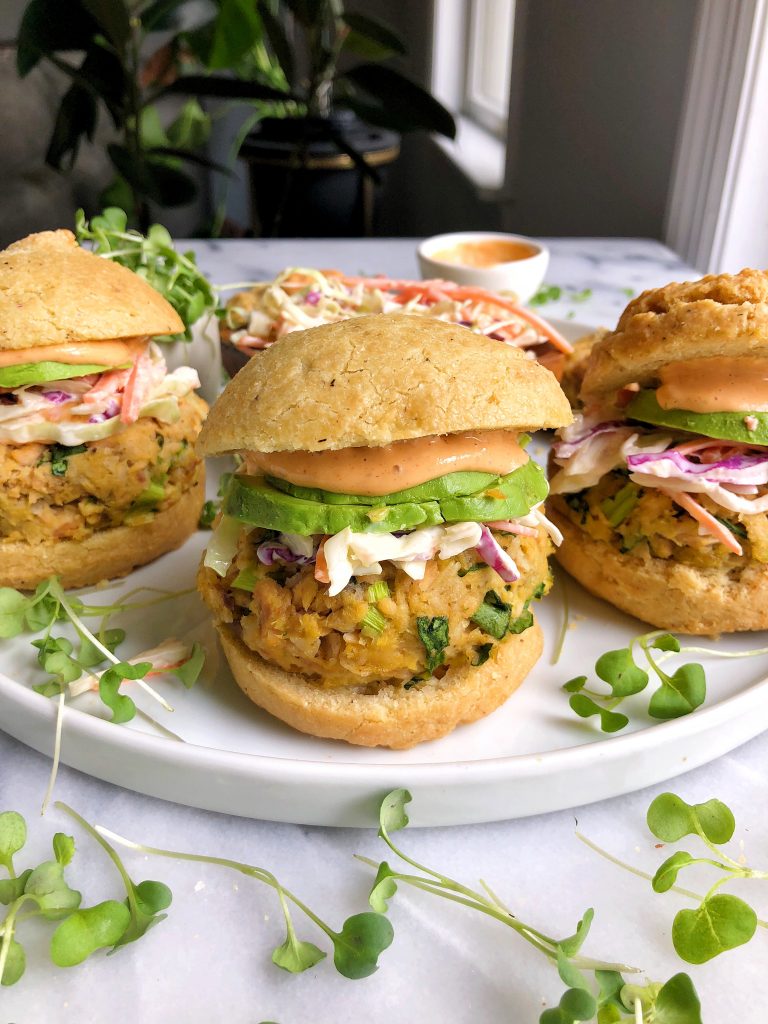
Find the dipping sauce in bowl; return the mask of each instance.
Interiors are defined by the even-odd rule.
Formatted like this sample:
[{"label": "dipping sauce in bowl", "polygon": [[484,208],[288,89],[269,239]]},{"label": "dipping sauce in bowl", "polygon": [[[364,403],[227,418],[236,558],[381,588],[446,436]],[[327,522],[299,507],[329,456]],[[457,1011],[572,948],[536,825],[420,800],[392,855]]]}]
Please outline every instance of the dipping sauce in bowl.
[{"label": "dipping sauce in bowl", "polygon": [[534,239],[519,235],[489,231],[455,232],[434,236],[423,241],[417,246],[417,257],[423,278],[449,280],[463,286],[476,286],[512,295],[522,304],[526,303],[541,285],[548,266],[549,254],[545,246]]},{"label": "dipping sauce in bowl", "polygon": [[461,242],[449,248],[442,249],[429,253],[432,259],[440,262],[471,267],[491,267],[500,264],[533,257],[540,251],[537,247],[529,243],[495,238],[490,238]]}]

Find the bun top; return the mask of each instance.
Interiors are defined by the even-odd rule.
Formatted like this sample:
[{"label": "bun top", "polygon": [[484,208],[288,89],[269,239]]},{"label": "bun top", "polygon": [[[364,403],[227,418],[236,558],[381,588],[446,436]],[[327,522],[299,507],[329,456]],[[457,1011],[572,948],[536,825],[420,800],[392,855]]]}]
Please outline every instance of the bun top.
[{"label": "bun top", "polygon": [[570,407],[554,376],[520,350],[476,334],[465,328],[428,317],[381,314],[350,319],[288,334],[271,347],[255,355],[228,385],[212,408],[198,440],[198,451],[205,456],[235,451],[319,451],[363,446],[376,447],[411,438],[472,430],[501,429],[521,430],[560,426],[571,422]]},{"label": "bun top", "polygon": [[150,335],[174,334],[185,330],[182,321],[167,301],[138,275],[111,260],[102,258],[80,247],[71,231],[58,230],[33,234],[11,245],[0,254],[0,349],[13,350],[79,341],[94,341]]},{"label": "bun top", "polygon": [[708,275],[694,282],[672,283],[661,288],[646,291],[629,303],[619,319],[616,329],[593,347],[584,376],[581,397],[585,405],[612,398],[619,388],[634,382],[644,386],[654,383],[661,368],[668,363],[695,358],[722,356],[768,355],[768,272],[745,268],[738,274]]}]

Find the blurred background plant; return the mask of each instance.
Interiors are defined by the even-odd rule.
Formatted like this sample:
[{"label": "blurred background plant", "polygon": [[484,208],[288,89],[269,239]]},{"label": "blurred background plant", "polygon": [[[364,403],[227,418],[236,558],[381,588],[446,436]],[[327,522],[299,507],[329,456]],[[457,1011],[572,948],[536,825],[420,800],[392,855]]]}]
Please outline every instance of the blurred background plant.
[{"label": "blurred background plant", "polygon": [[[302,126],[296,137],[294,165],[301,165],[309,134],[308,125],[350,158],[358,170],[375,177],[375,171],[334,114],[344,108],[368,123],[401,132],[421,129],[454,136],[453,116],[424,89],[381,61],[406,52],[403,42],[383,21],[345,10],[341,0],[66,0],[30,0],[22,19],[17,41],[17,70],[24,78],[41,62],[49,62],[71,81],[60,102],[45,158],[48,165],[63,173],[73,169],[82,141],[94,139],[99,114],[107,114],[115,133],[105,146],[116,176],[99,200],[125,209],[131,222],[146,231],[153,207],[174,207],[191,203],[198,190],[194,167],[229,173],[248,135],[264,119],[287,119]],[[213,160],[205,153],[214,117],[224,117],[233,104],[248,101],[248,111],[231,140],[224,163]],[[212,231],[219,234],[222,225],[226,194],[213,217]],[[163,116],[171,95],[186,97],[170,118]],[[347,67],[351,55],[365,59]],[[215,101],[207,111],[199,100]]]}]

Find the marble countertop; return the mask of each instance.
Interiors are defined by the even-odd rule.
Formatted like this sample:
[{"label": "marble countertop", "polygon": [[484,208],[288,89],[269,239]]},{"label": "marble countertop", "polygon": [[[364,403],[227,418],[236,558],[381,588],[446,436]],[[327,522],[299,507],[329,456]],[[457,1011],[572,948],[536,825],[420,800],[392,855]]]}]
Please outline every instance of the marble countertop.
[{"label": "marble countertop", "polygon": [[[31,921],[22,926],[28,961],[27,974],[17,986],[0,991],[1,1024],[84,1024],[108,1020],[113,1024],[189,1024],[278,1022],[282,1024],[378,1024],[508,1022],[534,1024],[544,1006],[556,1003],[564,988],[551,965],[510,931],[467,910],[413,891],[398,893],[391,914],[396,939],[375,976],[354,983],[338,976],[327,960],[299,977],[273,967],[269,953],[283,938],[280,910],[268,889],[216,866],[156,860],[127,852],[126,863],[135,876],[163,879],[175,892],[169,918],[137,944],[71,969],[56,969],[46,959],[50,926]],[[661,856],[645,826],[645,812],[654,794],[671,788],[691,803],[718,796],[733,807],[748,861],[768,866],[768,837],[761,814],[765,805],[768,738],[764,735],[732,753],[671,783],[583,808],[517,821],[401,833],[403,845],[414,857],[474,886],[482,876],[522,918],[549,933],[568,934],[587,906],[595,907],[595,920],[586,950],[589,954],[636,965],[657,981],[687,969],[699,990],[706,1024],[763,1022],[764,935],[703,967],[687,967],[673,954],[669,926],[676,910],[689,904],[675,894],[653,895],[647,882],[608,864],[576,839],[575,827],[628,862],[652,873]],[[351,855],[385,856],[374,830],[337,830],[246,820],[167,803],[109,785],[62,766],[55,793],[89,820],[157,846],[214,854],[268,867],[333,925],[364,908],[371,875]],[[552,239],[548,283],[562,287],[563,295],[543,312],[590,325],[612,325],[631,293],[696,274],[660,243],[635,239]],[[375,240],[194,242],[201,264],[216,283],[267,278],[286,265],[338,266],[346,270],[415,276],[415,240]],[[49,774],[49,761],[0,732],[0,809],[17,808],[29,820],[29,858],[45,859],[53,831],[75,831],[62,813],[52,808],[42,821],[38,812]],[[119,896],[117,880],[102,849],[78,832],[78,850],[70,878],[90,903]],[[751,883],[749,893],[761,916],[760,883]],[[301,936],[322,943],[302,922]]]}]

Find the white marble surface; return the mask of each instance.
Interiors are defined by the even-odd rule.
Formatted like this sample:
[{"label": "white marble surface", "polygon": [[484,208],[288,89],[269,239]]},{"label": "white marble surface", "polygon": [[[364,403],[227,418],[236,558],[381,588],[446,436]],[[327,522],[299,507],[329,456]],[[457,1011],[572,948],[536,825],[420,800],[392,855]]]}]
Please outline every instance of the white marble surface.
[{"label": "white marble surface", "polygon": [[[20,985],[0,991],[0,1023],[79,1024],[109,1020],[113,1024],[186,1024],[279,1022],[283,1024],[451,1022],[535,1022],[543,1006],[557,1001],[564,986],[542,957],[501,926],[426,895],[400,892],[391,913],[396,938],[375,976],[355,983],[339,977],[327,960],[302,976],[285,975],[270,963],[270,949],[282,940],[280,916],[269,891],[220,868],[125,855],[134,877],[159,877],[172,887],[175,899],[168,919],[134,946],[65,971],[46,963],[47,928],[31,922],[21,927],[30,965]],[[663,856],[644,826],[645,810],[656,792],[671,788],[691,802],[717,795],[733,806],[748,860],[768,868],[768,829],[764,821],[768,740],[764,735],[731,754],[666,786],[580,809],[516,822],[402,833],[403,845],[417,858],[471,884],[483,876],[522,918],[550,933],[568,934],[587,905],[596,908],[596,919],[585,953],[635,964],[660,981],[685,968],[673,952],[668,934],[673,913],[685,903],[676,895],[653,895],[648,884],[600,860],[574,837],[575,826],[622,858],[652,872]],[[268,867],[332,924],[364,908],[370,876],[351,854],[385,855],[374,831],[320,829],[243,820],[159,802],[61,768],[56,794],[89,819],[156,845],[235,858]],[[564,288],[566,299],[543,308],[545,313],[595,325],[612,323],[627,300],[625,289],[639,290],[693,274],[663,245],[645,240],[551,239],[552,261],[548,281]],[[196,243],[202,264],[216,282],[256,279],[291,264],[338,266],[349,271],[415,275],[414,242],[400,239],[369,241],[308,241]],[[31,824],[30,855],[42,860],[54,830],[76,831],[79,848],[70,876],[89,904],[119,894],[118,881],[102,851],[53,809],[41,820],[38,812],[49,770],[48,761],[0,732],[0,808],[18,808]],[[762,989],[767,938],[760,932],[751,944],[690,972],[701,995],[706,1024],[757,1024],[767,1019]],[[765,918],[768,904],[758,882],[747,889]],[[587,287],[593,295],[578,303],[566,298]],[[322,944],[321,938],[302,922],[301,935]]]}]

